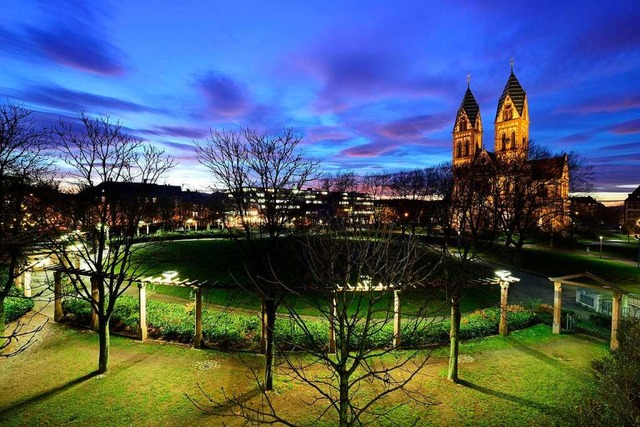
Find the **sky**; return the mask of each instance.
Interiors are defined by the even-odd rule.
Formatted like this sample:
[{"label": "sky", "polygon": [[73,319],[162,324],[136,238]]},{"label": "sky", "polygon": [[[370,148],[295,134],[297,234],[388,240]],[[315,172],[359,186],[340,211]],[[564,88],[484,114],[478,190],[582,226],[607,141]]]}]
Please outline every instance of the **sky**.
[{"label": "sky", "polygon": [[165,149],[180,162],[165,179],[167,183],[205,191],[213,181],[195,157],[194,141],[204,142],[212,129],[225,130],[247,127],[266,132],[277,132],[288,126],[303,135],[302,148],[307,155],[320,159],[323,171],[369,173],[422,168],[451,160],[453,124],[470,76],[470,86],[481,107],[485,148],[493,151],[493,122],[498,101],[510,72],[510,60],[514,58],[514,72],[527,93],[531,121],[529,138],[555,152],[577,151],[593,166],[597,199],[621,201],[640,184],[640,4],[637,0],[605,1],[424,1],[372,0],[312,1],[186,0],[182,1],[23,0],[6,3],[0,23],[0,96],[34,110],[41,124],[50,127],[60,118],[74,122],[80,112],[119,119],[129,132]]}]

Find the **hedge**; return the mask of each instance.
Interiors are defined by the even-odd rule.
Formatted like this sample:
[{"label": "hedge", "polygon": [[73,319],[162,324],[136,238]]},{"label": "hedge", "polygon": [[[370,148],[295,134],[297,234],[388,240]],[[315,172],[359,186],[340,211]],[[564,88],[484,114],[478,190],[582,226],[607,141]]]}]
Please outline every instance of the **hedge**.
[{"label": "hedge", "polygon": [[[260,341],[260,321],[257,315],[245,314],[233,314],[207,310],[203,310],[203,333],[205,341],[210,345],[224,348],[241,349],[257,349]],[[182,342],[191,342],[194,334],[194,303],[188,303],[184,305],[164,303],[151,300],[147,302],[147,320],[150,336]],[[328,324],[322,320],[309,320],[305,322],[306,332],[292,319],[286,316],[279,316],[276,322],[275,335],[276,342],[281,348],[298,349],[327,347],[329,332]],[[434,321],[423,319],[414,321],[404,320],[401,333],[403,347],[417,348],[435,344],[448,344],[449,338],[450,320]],[[500,308],[488,308],[464,315],[461,321],[460,335],[461,341],[497,334],[500,315]],[[138,325],[138,298],[124,295],[119,298],[114,309],[111,324],[116,330],[135,331]],[[508,317],[509,330],[522,329],[542,322],[544,310],[539,313],[520,306],[509,306]],[[382,347],[390,345],[393,337],[393,326],[391,322],[384,323],[379,319],[374,319],[378,324],[371,328],[367,338],[367,346]],[[66,299],[63,303],[64,312],[72,315],[78,323],[89,324],[91,312],[88,302],[78,299]],[[360,344],[359,338],[364,335],[361,329],[350,335],[354,338],[350,344],[353,348]]]},{"label": "hedge", "polygon": [[16,320],[21,317],[29,311],[34,307],[34,303],[31,299],[23,297],[6,297],[4,302],[5,318],[5,323],[9,323]]}]

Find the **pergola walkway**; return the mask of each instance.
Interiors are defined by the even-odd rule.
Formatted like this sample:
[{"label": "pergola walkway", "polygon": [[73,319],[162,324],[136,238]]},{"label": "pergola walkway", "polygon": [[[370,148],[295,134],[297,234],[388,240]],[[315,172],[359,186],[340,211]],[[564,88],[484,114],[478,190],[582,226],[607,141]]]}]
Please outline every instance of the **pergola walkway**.
[{"label": "pergola walkway", "polygon": [[582,288],[594,289],[600,291],[612,292],[613,296],[612,303],[612,319],[610,346],[611,350],[619,348],[619,343],[617,335],[622,315],[622,295],[630,293],[588,272],[584,272],[560,277],[551,277],[548,279],[554,283],[554,307],[552,332],[559,335],[561,327],[562,303],[562,285],[569,285]]}]

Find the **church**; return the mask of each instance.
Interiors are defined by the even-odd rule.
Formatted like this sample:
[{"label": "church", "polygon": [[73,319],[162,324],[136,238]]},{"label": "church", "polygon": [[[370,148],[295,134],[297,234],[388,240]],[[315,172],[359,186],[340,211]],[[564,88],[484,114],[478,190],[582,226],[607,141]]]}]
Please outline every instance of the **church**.
[{"label": "church", "polygon": [[[498,102],[494,120],[494,137],[493,152],[487,150],[483,143],[483,126],[480,107],[470,88],[470,78],[467,76],[467,88],[457,113],[453,129],[453,166],[454,188],[459,188],[462,181],[471,175],[468,171],[481,167],[491,168],[495,176],[471,185],[486,186],[490,182],[498,188],[486,202],[495,206],[504,218],[500,227],[518,234],[520,228],[532,225],[546,232],[562,232],[570,226],[569,189],[569,160],[566,154],[558,157],[543,157],[536,155],[531,156],[529,132],[530,121],[527,95],[514,73],[512,60],[511,71]],[[529,210],[529,218],[515,218],[523,212],[514,212],[513,209]],[[516,170],[519,175],[517,180],[512,178]]]}]

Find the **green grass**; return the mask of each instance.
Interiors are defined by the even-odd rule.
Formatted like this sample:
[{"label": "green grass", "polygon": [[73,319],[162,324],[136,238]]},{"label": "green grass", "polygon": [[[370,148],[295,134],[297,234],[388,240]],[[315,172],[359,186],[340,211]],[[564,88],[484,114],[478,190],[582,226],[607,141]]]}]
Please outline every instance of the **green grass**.
[{"label": "green grass", "polygon": [[631,292],[640,293],[640,269],[632,265],[623,263],[614,259],[605,258],[599,258],[597,254],[582,252],[574,252],[554,251],[546,249],[532,248],[525,248],[522,254],[521,265],[526,268],[552,277],[588,271],[609,282]]},{"label": "green grass", "polygon": [[[236,242],[223,239],[210,239],[206,240],[176,241],[162,242],[152,255],[146,252],[139,253],[140,259],[147,263],[148,275],[159,275],[164,271],[177,270],[181,279],[204,280],[221,287],[205,290],[204,301],[222,306],[235,307],[248,310],[260,310],[260,299],[244,289],[248,288],[247,281],[246,265],[249,261],[245,253],[239,250]],[[431,315],[448,315],[448,311],[442,295],[429,295],[419,292],[409,291],[402,296],[402,311],[407,314],[418,312],[425,304],[429,306]],[[478,309],[497,305],[499,301],[499,290],[495,287],[482,287],[468,290],[463,300],[461,308],[463,312],[470,312]],[[311,316],[318,315],[318,309],[312,305],[317,304],[318,298],[311,304],[295,296],[289,296],[286,304],[295,309],[298,314]],[[172,286],[154,285],[152,289],[156,293],[187,299],[191,297],[191,289]],[[376,303],[376,310],[382,311],[387,307],[392,307],[392,294],[387,294]],[[284,304],[278,310],[282,313],[286,313],[287,309]]]},{"label": "green grass", "polygon": [[[0,362],[0,425],[6,426],[67,424],[124,426],[129,425],[240,425],[240,419],[201,414],[185,396],[203,399],[198,384],[219,402],[223,400],[221,387],[230,393],[245,393],[254,389],[248,368],[261,368],[262,356],[197,350],[182,346],[151,342],[141,343],[121,337],[112,337],[111,369],[106,376],[93,376],[97,357],[97,337],[95,333],[67,328],[59,324],[50,324],[36,346],[19,356]],[[436,351],[411,388],[438,405],[426,407],[421,403],[413,402],[393,412],[393,419],[402,423],[420,415],[420,425],[573,425],[571,410],[591,388],[590,361],[606,353],[606,344],[579,336],[550,334],[549,327],[537,326],[527,330],[515,332],[508,337],[493,337],[462,343],[460,373],[463,383],[456,385],[445,380],[446,349]],[[297,423],[306,425],[321,411],[319,403],[311,407],[304,403],[312,398],[313,390],[286,377],[280,367],[276,375],[276,393],[272,395],[276,409]],[[397,403],[400,396],[392,396],[387,405]],[[332,419],[323,418],[323,424],[334,425]],[[316,364],[310,371],[324,369]]]}]

